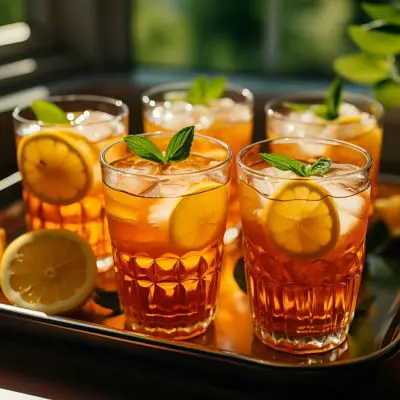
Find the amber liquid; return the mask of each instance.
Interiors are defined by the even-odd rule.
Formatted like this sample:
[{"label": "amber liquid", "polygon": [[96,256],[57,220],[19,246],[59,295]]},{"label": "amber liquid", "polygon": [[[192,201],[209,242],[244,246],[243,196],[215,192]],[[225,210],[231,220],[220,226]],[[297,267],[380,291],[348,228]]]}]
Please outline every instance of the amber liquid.
[{"label": "amber liquid", "polygon": [[[112,253],[106,218],[104,208],[104,198],[102,184],[100,178],[100,163],[94,166],[94,173],[97,178],[88,194],[78,202],[63,206],[53,205],[42,201],[35,196],[23,185],[23,195],[26,217],[26,223],[29,230],[64,228],[79,234],[91,245],[96,257],[99,271],[106,270],[112,266]],[[118,135],[93,143],[93,145],[99,155],[102,150],[110,144],[125,135]],[[21,139],[17,134],[16,140],[17,146]]]},{"label": "amber liquid", "polygon": [[[148,198],[126,194],[106,187],[105,192],[109,226],[112,243],[118,292],[125,314],[127,328],[135,331],[179,339],[192,337],[204,332],[214,317],[222,263],[223,249],[223,236],[225,228],[225,218],[222,219],[219,229],[218,239],[204,248],[188,252],[182,252],[170,242],[165,226],[157,226],[148,222],[149,210],[162,206],[158,203],[164,199]],[[123,211],[128,204],[131,214],[135,216],[135,221],[129,219],[129,213]],[[213,190],[226,190],[221,187]]]},{"label": "amber liquid", "polygon": [[[369,205],[368,199],[357,223],[348,234],[341,236],[333,249],[323,256],[313,259],[297,259],[281,253],[271,242],[262,226],[254,221],[247,219],[242,214],[243,235],[243,245],[247,283],[255,333],[260,340],[272,347],[295,353],[304,353],[325,351],[337,346],[345,340],[349,325],[353,317],[362,273],[365,248],[365,235],[367,226]],[[369,189],[357,196],[369,196]]]},{"label": "amber liquid", "polygon": [[[232,160],[236,160],[236,157],[239,151],[251,143],[253,128],[253,121],[234,122],[226,121],[216,121],[207,129],[197,131],[198,133],[218,139],[229,145],[232,151]],[[228,228],[240,226],[240,209],[237,191],[237,171],[236,162],[232,162],[231,179],[231,187],[227,225]],[[148,116],[144,115],[144,126],[145,132],[168,131],[161,125],[156,125],[149,120]],[[197,150],[201,153],[201,147]]]}]

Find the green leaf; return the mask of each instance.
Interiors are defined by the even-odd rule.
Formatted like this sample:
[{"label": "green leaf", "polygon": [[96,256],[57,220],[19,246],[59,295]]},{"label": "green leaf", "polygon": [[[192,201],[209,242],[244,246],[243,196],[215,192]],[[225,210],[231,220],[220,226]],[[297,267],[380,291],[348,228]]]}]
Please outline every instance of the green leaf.
[{"label": "green leaf", "polygon": [[182,129],[175,134],[169,143],[166,151],[165,158],[166,162],[177,162],[181,161],[185,159],[189,156],[194,136],[194,126],[189,126]]},{"label": "green leaf", "polygon": [[306,175],[309,176],[322,176],[328,172],[331,167],[332,163],[331,159],[325,158],[320,158],[320,159],[311,164],[306,166]]},{"label": "green leaf", "polygon": [[379,4],[373,3],[366,2],[362,3],[362,8],[367,15],[372,19],[375,20],[380,19],[384,19],[394,17],[398,14],[396,7],[392,4]]},{"label": "green leaf", "polygon": [[284,155],[279,154],[267,153],[260,153],[260,157],[267,162],[272,166],[280,170],[287,171],[292,171],[297,175],[302,177],[306,177],[306,171],[307,164],[301,162]]},{"label": "green leaf", "polygon": [[290,102],[283,102],[282,105],[286,108],[295,111],[303,111],[311,109],[309,104]]},{"label": "green leaf", "polygon": [[327,106],[324,104],[320,104],[322,105],[319,105],[313,109],[314,114],[321,118],[325,119],[329,119],[327,116]]},{"label": "green leaf", "polygon": [[143,136],[129,135],[124,138],[124,140],[128,147],[131,152],[135,154],[144,159],[161,163],[165,162],[164,156],[158,148],[152,141],[147,138]]},{"label": "green leaf", "polygon": [[323,176],[330,168],[332,163],[330,159],[325,158],[321,158],[313,163],[311,164],[307,164],[289,157],[281,154],[269,153],[260,153],[260,157],[267,162],[276,168],[285,171],[292,171],[297,175],[302,177],[319,176]]},{"label": "green leaf", "polygon": [[331,120],[336,119],[339,115],[339,110],[342,100],[342,80],[338,77],[336,77],[330,86],[327,93],[326,102],[326,119]]},{"label": "green leaf", "polygon": [[32,102],[31,107],[37,119],[41,121],[46,124],[68,124],[71,122],[67,118],[63,110],[59,107],[52,103],[46,101],[40,100],[36,100]]},{"label": "green leaf", "polygon": [[360,53],[356,54],[350,54],[339,57],[334,62],[334,69],[336,73],[347,79],[356,83],[365,84],[374,84],[388,78],[390,73],[390,62],[388,56],[383,56]]},{"label": "green leaf", "polygon": [[224,92],[225,88],[225,78],[222,76],[209,80],[203,76],[198,76],[192,83],[188,91],[186,98],[187,101],[193,104],[207,104],[211,100],[216,99],[222,96]]},{"label": "green leaf", "polygon": [[386,108],[390,109],[394,109],[400,107],[400,83],[395,82],[391,80],[387,80],[377,84],[374,88],[374,95],[377,100]]},{"label": "green leaf", "polygon": [[208,81],[206,96],[208,101],[219,98],[223,95],[225,88],[226,82],[224,76],[220,76]]},{"label": "green leaf", "polygon": [[186,98],[187,101],[194,104],[204,104],[206,101],[207,85],[207,81],[206,77],[202,76],[198,76],[192,83],[188,91]]},{"label": "green leaf", "polygon": [[367,24],[359,26],[357,25],[353,25],[349,27],[349,34],[352,40],[363,50],[369,53],[384,55],[393,55],[400,52],[400,34],[389,33],[380,31],[384,26],[389,27],[391,23],[383,21],[374,21],[374,23]]}]

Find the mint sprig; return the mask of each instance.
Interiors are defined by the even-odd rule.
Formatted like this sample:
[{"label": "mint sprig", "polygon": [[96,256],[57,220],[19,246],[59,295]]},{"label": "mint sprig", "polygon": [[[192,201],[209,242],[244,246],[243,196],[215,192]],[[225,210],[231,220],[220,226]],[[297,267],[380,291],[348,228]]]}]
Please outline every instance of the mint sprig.
[{"label": "mint sprig", "polygon": [[65,112],[59,107],[52,103],[42,100],[36,100],[32,102],[31,107],[37,119],[41,121],[46,124],[68,124],[71,122],[67,118]]},{"label": "mint sprig", "polygon": [[301,177],[322,176],[328,172],[331,167],[332,163],[330,159],[326,158],[321,158],[311,164],[308,164],[289,157],[281,154],[269,153],[260,153],[260,157],[274,167],[280,170],[285,171],[292,171],[297,175]]},{"label": "mint sprig", "polygon": [[164,165],[173,162],[179,162],[184,160],[189,156],[194,136],[194,126],[188,126],[175,133],[168,145],[164,155],[154,142],[144,136],[134,135],[129,135],[123,139],[131,152],[146,160],[160,163]]},{"label": "mint sprig", "polygon": [[208,79],[204,76],[198,76],[192,83],[187,93],[186,100],[187,101],[193,104],[208,104],[210,100],[219,98],[223,95],[225,88],[226,82],[224,77],[220,76],[213,79]]},{"label": "mint sprig", "polygon": [[339,117],[339,112],[342,101],[342,81],[339,77],[335,77],[329,88],[325,97],[325,104],[311,105],[303,103],[289,102],[283,102],[283,106],[291,110],[296,111],[303,111],[308,110],[312,111],[316,115],[321,118],[329,121],[334,120]]}]

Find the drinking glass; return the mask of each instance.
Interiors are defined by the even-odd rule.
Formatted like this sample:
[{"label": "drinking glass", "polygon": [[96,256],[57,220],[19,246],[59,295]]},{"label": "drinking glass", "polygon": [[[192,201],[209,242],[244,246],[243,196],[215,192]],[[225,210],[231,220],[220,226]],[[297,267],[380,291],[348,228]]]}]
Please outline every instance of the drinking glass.
[{"label": "drinking glass", "polygon": [[[326,351],[339,345],[345,340],[354,312],[362,273],[365,250],[365,239],[369,212],[371,155],[360,147],[342,141],[308,138],[278,138],[255,143],[242,150],[238,155],[239,190],[243,235],[243,244],[246,278],[255,334],[262,342],[274,348],[294,353],[309,353]],[[333,163],[329,171],[324,176],[300,177],[289,171],[278,170],[260,158],[260,151],[290,156],[304,162],[312,162],[328,153]]]}]

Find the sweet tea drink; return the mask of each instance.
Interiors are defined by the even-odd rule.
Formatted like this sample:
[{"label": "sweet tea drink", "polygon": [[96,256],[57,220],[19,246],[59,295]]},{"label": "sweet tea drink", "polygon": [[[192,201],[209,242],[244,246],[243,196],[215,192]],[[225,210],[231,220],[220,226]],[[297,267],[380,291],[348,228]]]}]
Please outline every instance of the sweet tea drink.
[{"label": "sweet tea drink", "polygon": [[[125,315],[127,328],[138,332],[176,339],[189,338],[203,333],[214,318],[223,256],[223,239],[226,223],[229,193],[231,151],[223,142],[195,134],[190,156],[182,161],[165,165],[143,159],[129,152],[124,141],[119,141],[105,149],[101,157],[106,209],[112,243],[118,293]],[[164,152],[172,136],[170,133],[144,134]]]},{"label": "sweet tea drink", "polygon": [[[339,117],[331,121],[325,120],[315,114],[316,105],[324,103],[324,94],[308,93],[281,97],[273,100],[265,106],[267,131],[267,138],[271,139],[283,137],[315,137],[327,139],[336,139],[345,141],[361,147],[371,154],[373,161],[373,165],[371,173],[372,191],[372,199],[376,198],[377,192],[377,186],[383,135],[381,121],[383,114],[383,106],[376,101],[361,95],[345,93],[343,97],[343,102],[339,109]],[[307,109],[293,109],[293,104],[311,106]],[[353,153],[344,148],[336,151],[348,152],[344,155],[348,158]],[[312,151],[309,156],[314,157]]]},{"label": "sweet tea drink", "polygon": [[[345,340],[354,312],[363,266],[370,197],[370,185],[369,172],[371,165],[370,155],[359,147],[339,141],[309,138],[280,138],[257,143],[249,146],[240,152],[238,159],[239,173],[239,192],[241,209],[246,277],[255,333],[260,340],[273,348],[294,353],[309,353],[325,351],[336,347]],[[259,156],[266,151],[287,156],[296,154],[299,161],[311,163],[328,152],[333,163],[328,172],[322,176],[299,177],[290,170],[285,171],[274,167]]]},{"label": "sweet tea drink", "polygon": [[[248,89],[235,86],[227,86],[221,98],[211,100],[206,104],[193,104],[184,99],[190,86],[189,82],[179,82],[154,87],[145,92],[142,97],[144,130],[148,132],[165,131],[175,131],[185,126],[193,124],[196,128],[196,132],[218,139],[228,144],[232,151],[234,159],[242,148],[251,143],[253,128],[253,95]],[[228,213],[227,232],[225,238],[225,243],[230,243],[237,237],[240,231],[240,216],[237,192],[236,165],[232,165],[232,176],[230,202]]]},{"label": "sweet tea drink", "polygon": [[48,125],[36,119],[30,106],[15,109],[13,114],[15,130],[19,169],[22,175],[23,195],[28,229],[33,230],[48,228],[64,228],[80,234],[91,244],[96,256],[99,271],[110,269],[112,262],[111,248],[104,208],[104,200],[99,159],[100,152],[113,141],[126,135],[128,128],[128,108],[122,101],[98,96],[78,95],[69,95],[50,98],[48,101],[60,107],[66,114],[70,124]]}]

